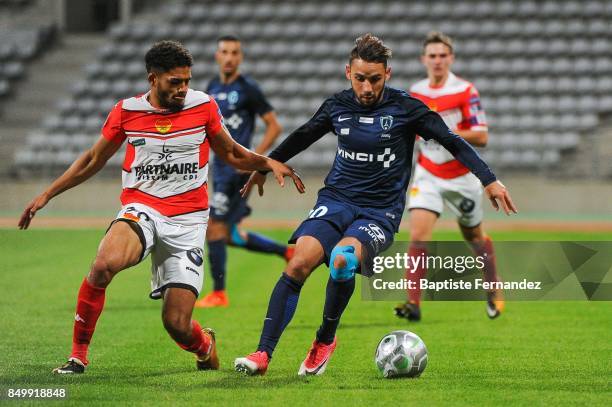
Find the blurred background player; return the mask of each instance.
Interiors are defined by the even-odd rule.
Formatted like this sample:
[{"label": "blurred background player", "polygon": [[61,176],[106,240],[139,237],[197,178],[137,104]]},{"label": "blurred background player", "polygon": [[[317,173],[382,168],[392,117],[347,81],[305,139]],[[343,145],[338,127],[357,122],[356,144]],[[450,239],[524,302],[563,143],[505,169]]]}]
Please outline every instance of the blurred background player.
[{"label": "blurred background player", "polygon": [[203,247],[208,215],[207,182],[209,147],[231,165],[244,170],[273,170],[281,185],[284,174],[297,181],[298,191],[304,187],[289,167],[254,153],[235,142],[225,128],[217,105],[206,93],[190,89],[192,55],[179,42],[161,40],[146,53],[145,60],[150,90],[142,95],[120,100],[110,112],[97,142],[85,152],[57,179],[45,191],[30,202],[20,218],[19,228],[27,229],[34,215],[54,197],[80,184],[98,172],[127,140],[127,146],[123,168],[122,208],[102,239],[89,273],[82,283],[78,293],[71,355],[66,363],[52,371],[58,374],[84,374],[91,339],[104,306],[106,289],[116,274],[143,261],[150,252],[152,261],[151,299],[163,299],[162,318],[165,329],[181,348],[195,354],[198,369],[219,369],[214,332],[207,328],[202,329],[197,321],[192,319],[192,311],[203,282]]},{"label": "blurred background player", "polygon": [[[478,179],[435,140],[420,139],[418,145],[420,150],[409,195],[410,233],[411,244],[409,250],[411,257],[426,253],[426,242],[431,241],[433,229],[446,204],[455,215],[463,237],[471,246],[477,256],[485,256],[484,279],[488,281],[499,281],[496,269],[494,250],[490,237],[486,235],[482,225],[483,213],[482,202],[483,188]],[[485,147],[488,140],[488,130],[484,111],[481,105],[479,94],[473,84],[457,76],[450,70],[454,61],[453,44],[450,37],[440,32],[430,32],[424,41],[421,60],[427,71],[428,77],[414,84],[410,89],[410,94],[424,102],[431,110],[438,112],[450,129],[474,147]],[[408,302],[396,306],[395,311],[397,316],[417,321],[421,319],[420,304],[421,293],[419,288],[408,291]],[[505,309],[501,291],[487,292],[487,313],[490,318],[496,318]],[[417,281],[427,273],[423,267],[412,273],[408,273],[407,278]]]},{"label": "blurred background player", "polygon": [[[288,260],[294,248],[276,242],[259,234],[242,230],[238,227],[241,220],[252,212],[246,200],[240,194],[240,190],[248,178],[248,173],[237,170],[223,161],[215,158],[213,162],[213,194],[207,235],[208,253],[213,284],[213,291],[196,302],[196,307],[208,307],[229,306],[229,300],[225,289],[226,283],[227,244],[258,252],[275,254]],[[209,82],[206,92],[215,98],[221,110],[225,124],[235,141],[250,149],[256,120],[256,116],[260,116],[265,125],[265,132],[261,143],[253,150],[261,155],[271,147],[281,132],[281,127],[277,120],[275,113],[256,82],[251,78],[240,73],[239,68],[243,58],[240,38],[233,36],[222,36],[217,40],[218,47],[214,57],[219,67],[219,75]]]},{"label": "blurred background player", "polygon": [[[345,69],[346,78],[350,81],[351,87],[328,98],[309,121],[290,134],[269,156],[282,162],[290,159],[331,131],[337,138],[336,157],[313,209],[291,237],[291,242],[296,242],[295,254],[289,262],[272,292],[256,353],[235,360],[235,370],[251,375],[264,374],[280,337],[292,318],[296,309],[301,289],[306,280],[317,267],[324,263],[330,268],[322,320],[312,345],[298,371],[298,375],[319,375],[324,372],[337,343],[336,330],[355,288],[355,273],[371,275],[371,261],[376,255],[390,246],[399,227],[404,209],[416,131],[425,139],[436,139],[474,172],[485,186],[494,206],[500,201],[506,213],[515,210],[507,191],[470,145],[449,130],[438,114],[405,92],[386,86],[392,70],[386,65],[392,51],[377,37],[367,34],[356,40]],[[245,188],[245,193],[254,184],[258,185],[261,195],[265,175],[254,173]]]}]

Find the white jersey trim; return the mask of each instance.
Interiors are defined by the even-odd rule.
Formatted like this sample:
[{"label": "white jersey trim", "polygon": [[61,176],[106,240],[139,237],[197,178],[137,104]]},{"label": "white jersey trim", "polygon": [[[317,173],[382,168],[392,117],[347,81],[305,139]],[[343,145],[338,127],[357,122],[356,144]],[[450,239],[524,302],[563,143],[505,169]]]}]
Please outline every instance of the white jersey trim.
[{"label": "white jersey trim", "polygon": [[[165,109],[158,109],[154,107],[149,103],[148,98],[150,91],[149,91],[142,95],[128,98],[123,100],[122,109],[130,111],[147,111],[160,113],[165,112]],[[192,89],[188,89],[185,99],[185,102],[182,110],[190,109],[199,105],[207,103],[211,100],[211,97],[207,94],[201,91],[197,91]]]},{"label": "white jersey trim", "polygon": [[456,76],[456,75],[450,72],[445,84],[439,88],[430,87],[428,78],[418,81],[410,88],[410,92],[423,95],[432,98],[456,94],[464,92],[473,85],[469,82]]}]

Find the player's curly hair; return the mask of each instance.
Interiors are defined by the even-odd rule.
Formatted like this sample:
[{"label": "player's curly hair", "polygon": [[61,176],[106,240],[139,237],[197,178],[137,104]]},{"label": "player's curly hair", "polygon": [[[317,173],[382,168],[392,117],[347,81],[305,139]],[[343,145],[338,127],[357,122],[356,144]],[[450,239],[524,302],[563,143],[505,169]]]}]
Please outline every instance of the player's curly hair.
[{"label": "player's curly hair", "polygon": [[178,41],[164,40],[154,44],[145,55],[145,63],[147,72],[150,73],[151,71],[166,72],[178,67],[191,67],[193,64],[193,58],[190,52]]},{"label": "player's curly hair", "polygon": [[441,43],[445,45],[449,48],[450,53],[453,54],[453,41],[450,36],[438,31],[430,31],[427,35],[423,43],[422,51],[424,55],[427,45],[434,43]]},{"label": "player's curly hair", "polygon": [[383,63],[386,69],[388,59],[390,59],[392,55],[391,49],[384,44],[382,40],[370,33],[366,33],[355,40],[355,45],[350,54],[349,64],[355,59],[361,59],[367,62]]}]

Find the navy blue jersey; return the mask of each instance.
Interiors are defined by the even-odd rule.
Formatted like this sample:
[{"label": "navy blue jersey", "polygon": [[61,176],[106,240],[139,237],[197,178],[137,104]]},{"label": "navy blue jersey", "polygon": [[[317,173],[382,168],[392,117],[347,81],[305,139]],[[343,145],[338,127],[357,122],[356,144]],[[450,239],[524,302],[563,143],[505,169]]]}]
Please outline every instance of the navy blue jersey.
[{"label": "navy blue jersey", "polygon": [[284,162],[306,148],[327,133],[333,133],[338,139],[336,156],[323,189],[333,193],[340,200],[364,207],[381,208],[390,208],[401,217],[406,201],[405,193],[410,179],[414,144],[416,133],[427,140],[434,139],[448,150],[486,185],[496,180],[495,176],[470,145],[447,128],[440,116],[420,101],[409,96],[406,92],[385,86],[380,102],[373,106],[363,106],[358,102],[352,89],[342,91],[327,99],[310,120],[292,133],[269,156]]},{"label": "navy blue jersey", "polygon": [[[254,80],[247,76],[239,75],[237,79],[228,84],[223,84],[218,76],[210,81],[206,90],[216,101],[224,118],[224,123],[232,136],[237,142],[247,148],[251,147],[252,139],[257,115],[264,115],[273,109]],[[213,159],[213,176],[216,178],[236,174],[235,170],[221,160]]]}]

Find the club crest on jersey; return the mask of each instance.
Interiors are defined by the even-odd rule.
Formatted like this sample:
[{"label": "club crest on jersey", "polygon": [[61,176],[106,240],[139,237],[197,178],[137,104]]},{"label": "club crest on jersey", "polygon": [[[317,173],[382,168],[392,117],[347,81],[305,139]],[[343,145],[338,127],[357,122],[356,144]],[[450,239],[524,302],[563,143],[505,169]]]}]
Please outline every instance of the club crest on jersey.
[{"label": "club crest on jersey", "polygon": [[394,118],[390,115],[386,115],[388,116],[381,116],[380,119],[380,124],[383,130],[386,131],[387,131],[392,127]]},{"label": "club crest on jersey", "polygon": [[227,99],[230,104],[236,104],[238,101],[239,97],[239,93],[236,91],[232,91],[227,95]]},{"label": "club crest on jersey", "polygon": [[170,131],[170,130],[172,126],[172,122],[168,119],[158,119],[155,123],[156,130],[160,133],[165,134]]}]

